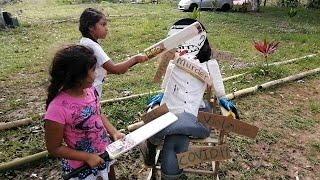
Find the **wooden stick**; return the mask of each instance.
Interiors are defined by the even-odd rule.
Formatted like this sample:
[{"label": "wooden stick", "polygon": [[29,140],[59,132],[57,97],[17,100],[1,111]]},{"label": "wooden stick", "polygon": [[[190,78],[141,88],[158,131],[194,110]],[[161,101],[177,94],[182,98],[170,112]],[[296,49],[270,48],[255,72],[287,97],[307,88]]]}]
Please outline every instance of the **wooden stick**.
[{"label": "wooden stick", "polygon": [[233,99],[237,97],[243,96],[248,94],[253,93],[259,90],[268,88],[275,85],[287,82],[296,80],[311,75],[316,74],[320,72],[320,68],[316,68],[316,69],[311,70],[297,74],[280,79],[279,79],[262,84],[240,90],[226,95],[229,99]]},{"label": "wooden stick", "polygon": [[22,158],[18,158],[8,162],[2,163],[0,165],[0,172],[3,171],[14,168],[16,168],[24,164],[28,163],[45,158],[48,156],[48,152],[47,151],[43,151],[43,152],[38,153],[28,156]]},{"label": "wooden stick", "polygon": [[25,118],[27,119],[23,119],[10,122],[0,123],[0,131],[16,127],[18,127],[22,126],[27,125],[33,122],[34,121],[30,118]]}]

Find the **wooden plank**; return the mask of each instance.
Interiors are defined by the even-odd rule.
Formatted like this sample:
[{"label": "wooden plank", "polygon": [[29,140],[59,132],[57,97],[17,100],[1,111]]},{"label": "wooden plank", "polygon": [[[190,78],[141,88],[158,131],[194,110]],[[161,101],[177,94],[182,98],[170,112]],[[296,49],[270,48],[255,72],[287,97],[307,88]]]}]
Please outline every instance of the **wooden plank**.
[{"label": "wooden plank", "polygon": [[228,145],[224,144],[225,145],[213,146],[209,146],[198,148],[194,148],[189,151],[182,153],[177,154],[178,161],[179,165],[179,168],[183,168],[195,165],[201,163],[201,162],[218,161],[229,159],[231,158]]},{"label": "wooden plank", "polygon": [[213,127],[218,130],[223,130],[227,132],[231,132],[248,137],[253,138],[255,138],[259,129],[258,127],[249,124],[231,117],[214,114],[200,111],[198,114],[198,121]]},{"label": "wooden plank", "polygon": [[168,111],[169,113],[169,110],[166,104],[162,104],[162,105],[143,115],[141,118],[144,123],[145,124],[146,124],[155,119],[167,113]]},{"label": "wooden plank", "polygon": [[106,147],[106,151],[107,151],[110,158],[111,159],[115,159],[119,157],[119,156],[133,148],[139,144],[152,136],[168,126],[178,120],[177,116],[170,112],[167,112],[167,113],[159,117],[148,123],[136,130],[128,134],[123,138],[116,141],[110,144]]}]

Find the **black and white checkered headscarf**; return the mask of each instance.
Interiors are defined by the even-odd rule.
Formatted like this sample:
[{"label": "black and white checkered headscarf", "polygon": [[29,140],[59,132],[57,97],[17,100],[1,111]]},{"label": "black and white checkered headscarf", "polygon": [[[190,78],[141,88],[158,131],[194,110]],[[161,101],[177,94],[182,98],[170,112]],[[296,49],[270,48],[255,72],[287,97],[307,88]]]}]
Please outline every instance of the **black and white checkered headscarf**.
[{"label": "black and white checkered headscarf", "polygon": [[[211,49],[207,38],[207,34],[203,25],[199,22],[204,30],[203,32],[191,39],[183,43],[177,47],[177,52],[181,52],[182,51],[187,50],[187,54],[183,56],[185,56],[189,59],[199,59],[200,63],[210,60],[211,53]],[[179,21],[175,22],[168,33],[169,36],[173,34],[182,30],[182,29],[195,22],[198,20],[187,18],[184,19],[178,20]]]}]

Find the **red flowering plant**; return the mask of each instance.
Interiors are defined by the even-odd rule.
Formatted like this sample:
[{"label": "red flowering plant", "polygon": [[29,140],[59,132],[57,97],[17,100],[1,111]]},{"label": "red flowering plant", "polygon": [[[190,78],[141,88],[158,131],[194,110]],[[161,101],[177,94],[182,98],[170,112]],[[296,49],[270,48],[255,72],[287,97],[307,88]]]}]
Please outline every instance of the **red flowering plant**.
[{"label": "red flowering plant", "polygon": [[268,67],[268,56],[273,53],[277,50],[279,46],[278,46],[280,42],[272,41],[273,42],[268,42],[265,37],[264,41],[260,41],[256,42],[256,41],[253,42],[254,44],[255,49],[259,51],[261,53],[262,53],[264,58],[267,65]]}]

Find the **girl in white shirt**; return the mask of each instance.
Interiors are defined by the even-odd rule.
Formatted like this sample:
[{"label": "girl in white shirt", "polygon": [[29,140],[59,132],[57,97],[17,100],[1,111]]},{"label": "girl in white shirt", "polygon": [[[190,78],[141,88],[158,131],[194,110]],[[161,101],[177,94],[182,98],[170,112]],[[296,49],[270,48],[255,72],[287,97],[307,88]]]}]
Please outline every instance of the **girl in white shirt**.
[{"label": "girl in white shirt", "polygon": [[98,42],[98,39],[105,39],[108,33],[108,30],[106,16],[101,12],[95,9],[91,8],[86,8],[83,12],[80,17],[79,29],[83,37],[80,39],[80,44],[88,47],[93,50],[97,60],[97,63],[95,71],[96,73],[96,78],[93,84],[101,98],[102,93],[102,89],[103,83],[107,73],[118,74],[122,74],[128,71],[128,69],[138,63],[141,63],[148,60],[148,57],[144,55],[136,55],[132,57],[127,60],[120,63],[114,63],[108,56],[104,51]]}]

